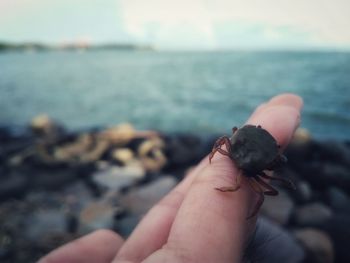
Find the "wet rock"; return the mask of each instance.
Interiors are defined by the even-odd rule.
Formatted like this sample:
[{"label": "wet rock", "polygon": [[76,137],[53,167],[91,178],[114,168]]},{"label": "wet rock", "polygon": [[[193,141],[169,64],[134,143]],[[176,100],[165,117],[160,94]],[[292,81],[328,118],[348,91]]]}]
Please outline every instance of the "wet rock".
[{"label": "wet rock", "polygon": [[334,251],[332,242],[329,236],[324,232],[317,229],[309,228],[302,229],[294,232],[295,236],[305,248],[309,255],[307,263],[308,262],[326,263],[330,263],[334,262]]},{"label": "wet rock", "polygon": [[300,263],[304,258],[304,253],[303,249],[294,238],[291,234],[270,220],[264,217],[259,217],[257,224],[256,232],[254,237],[252,241],[248,246],[245,252],[245,257],[248,262],[273,263]]},{"label": "wet rock", "polygon": [[82,163],[95,162],[100,159],[102,155],[106,152],[109,147],[109,143],[107,140],[95,138],[97,137],[92,134],[85,133],[72,140],[68,140],[63,143],[57,143],[57,145],[45,146],[38,146],[38,153],[40,157],[44,162],[49,163]]},{"label": "wet rock", "polygon": [[123,164],[123,165],[127,165],[131,162],[135,161],[135,157],[133,151],[128,148],[121,148],[113,151],[112,155],[113,159]]},{"label": "wet rock", "polygon": [[64,130],[63,127],[51,119],[48,115],[44,114],[42,114],[35,117],[31,120],[30,126],[33,131],[38,134],[38,135],[43,136],[50,138],[54,138],[63,133]]},{"label": "wet rock", "polygon": [[93,140],[92,136],[89,134],[81,134],[75,141],[60,147],[56,147],[54,150],[53,156],[56,160],[69,161],[73,160],[77,158],[91,147]]},{"label": "wet rock", "polygon": [[136,138],[151,138],[158,135],[159,134],[153,131],[139,131],[135,130],[133,126],[128,123],[124,123],[110,128],[100,133],[100,137],[107,139],[110,143],[121,146],[128,144],[132,140]]},{"label": "wet rock", "polygon": [[4,231],[0,231],[0,260],[4,260],[6,262],[5,260],[11,260],[11,254],[12,254],[14,249],[12,248],[13,246],[12,241],[12,237]]},{"label": "wet rock", "polygon": [[312,190],[310,186],[310,184],[305,181],[300,181],[296,183],[296,189],[293,195],[294,198],[297,202],[302,204],[310,201],[312,197]]},{"label": "wet rock", "polygon": [[315,226],[320,225],[330,219],[332,215],[332,212],[330,208],[325,205],[321,203],[311,203],[313,204],[308,204],[297,208],[295,212],[295,220],[298,225],[303,226]]},{"label": "wet rock", "polygon": [[321,148],[320,155],[320,159],[328,161],[342,165],[350,167],[350,147],[345,143],[337,141],[333,141],[329,140],[331,141],[320,142]]},{"label": "wet rock", "polygon": [[58,210],[54,210],[52,209],[48,210],[38,210],[33,212],[30,216],[26,218],[26,223],[27,225],[26,230],[23,234],[24,238],[28,239],[29,241],[34,242],[41,238],[49,233],[62,233],[66,232],[67,223],[65,215],[62,211]]},{"label": "wet rock", "polygon": [[109,146],[109,142],[105,140],[97,140],[93,148],[90,149],[81,155],[80,161],[83,162],[95,162],[101,158],[104,153],[108,150]]},{"label": "wet rock", "polygon": [[109,189],[120,190],[123,188],[131,186],[144,178],[146,173],[142,166],[138,162],[128,166],[121,167],[117,166],[109,166],[107,169],[96,172],[93,176],[93,181],[100,185]]},{"label": "wet rock", "polygon": [[83,182],[79,181],[78,182],[67,185],[63,190],[62,188],[61,194],[63,201],[66,205],[68,209],[75,213],[79,213],[83,207],[85,207],[94,200],[94,196],[93,194]]},{"label": "wet rock", "polygon": [[70,183],[74,182],[78,178],[79,174],[75,169],[71,168],[54,169],[53,167],[43,167],[41,168],[37,168],[32,170],[30,169],[27,170],[28,176],[30,178],[29,182],[29,186],[33,189],[39,189],[54,190],[59,189]]},{"label": "wet rock", "polygon": [[306,129],[301,127],[299,127],[295,132],[291,141],[291,144],[298,145],[305,145],[309,143],[312,139],[311,133]]},{"label": "wet rock", "polygon": [[350,198],[345,192],[340,189],[336,187],[330,187],[327,192],[328,202],[332,209],[338,213],[346,213],[350,215]]},{"label": "wet rock", "polygon": [[261,208],[261,213],[267,217],[268,218],[282,225],[286,225],[289,220],[291,214],[294,207],[294,204],[292,200],[286,192],[282,190],[280,190],[278,196],[270,197],[265,197],[265,200]]},{"label": "wet rock", "polygon": [[199,160],[209,153],[207,149],[207,144],[202,141],[200,137],[193,135],[177,134],[179,135],[174,135],[165,137],[165,153],[168,160],[168,168],[174,170],[180,167],[184,167],[196,164]]},{"label": "wet rock", "polygon": [[133,189],[125,195],[121,197],[120,204],[125,208],[132,214],[137,215],[143,215],[152,207],[164,196],[173,188],[174,188],[177,182],[173,177],[169,176],[163,176],[158,179],[146,185]]},{"label": "wet rock", "polygon": [[333,185],[345,190],[346,191],[350,194],[350,169],[347,167],[330,162],[324,162],[322,168],[322,173],[320,174],[321,178],[320,179],[327,185]]},{"label": "wet rock", "polygon": [[32,133],[31,132],[27,127],[21,126],[13,126],[1,125],[0,123],[0,142],[4,143],[15,140],[16,139],[30,138],[32,137]]},{"label": "wet rock", "polygon": [[164,150],[164,141],[159,138],[154,138],[143,141],[139,146],[138,149],[138,155],[143,165],[147,171],[154,172],[160,171],[165,165],[167,162],[167,160],[163,152]]},{"label": "wet rock", "polygon": [[107,202],[100,201],[102,202],[95,202],[91,203],[81,211],[79,218],[79,233],[86,234],[92,231],[103,228],[112,229],[114,222],[114,215],[117,209]]},{"label": "wet rock", "polygon": [[350,224],[350,215],[335,215],[329,220],[320,228],[324,231],[328,233],[332,240],[334,246],[335,252],[335,262],[344,263],[349,263],[349,256],[350,230],[349,226]]},{"label": "wet rock", "polygon": [[22,196],[26,193],[27,189],[28,181],[26,177],[22,174],[18,172],[0,171],[0,201],[11,197],[18,197]]},{"label": "wet rock", "polygon": [[7,163],[11,165],[12,166],[17,166],[21,165],[24,159],[25,159],[32,154],[36,150],[33,150],[34,140],[30,139],[26,140],[27,139],[21,139],[17,140],[17,139],[13,142],[0,142],[1,147],[0,148],[0,164],[3,163]]},{"label": "wet rock", "polygon": [[319,163],[319,158],[317,153],[320,147],[318,143],[312,140],[302,144],[300,143],[290,143],[286,149],[285,154],[288,160],[287,165],[289,167],[292,169],[304,179],[309,179],[309,178],[313,179],[314,173],[310,173],[310,164],[314,163],[316,164],[315,168],[318,169],[316,175],[319,171],[320,166]]}]

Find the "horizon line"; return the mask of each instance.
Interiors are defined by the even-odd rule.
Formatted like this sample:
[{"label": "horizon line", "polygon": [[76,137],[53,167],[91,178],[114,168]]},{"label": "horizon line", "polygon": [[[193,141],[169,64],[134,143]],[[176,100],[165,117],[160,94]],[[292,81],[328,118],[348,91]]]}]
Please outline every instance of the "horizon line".
[{"label": "horizon line", "polygon": [[50,42],[30,40],[21,41],[1,40],[0,38],[0,45],[18,46],[35,45],[50,49],[71,48],[79,49],[80,48],[89,50],[97,47],[106,48],[115,46],[115,48],[122,47],[124,46],[141,50],[145,48],[151,51],[179,52],[217,52],[240,51],[283,51],[298,52],[296,51],[305,52],[323,52],[350,52],[350,46],[330,45],[296,45],[292,46],[282,45],[267,45],[243,46],[244,45],[237,46],[205,47],[195,46],[191,47],[181,46],[161,46],[148,43],[144,43],[116,41],[95,42],[83,41],[80,40],[74,41]]}]

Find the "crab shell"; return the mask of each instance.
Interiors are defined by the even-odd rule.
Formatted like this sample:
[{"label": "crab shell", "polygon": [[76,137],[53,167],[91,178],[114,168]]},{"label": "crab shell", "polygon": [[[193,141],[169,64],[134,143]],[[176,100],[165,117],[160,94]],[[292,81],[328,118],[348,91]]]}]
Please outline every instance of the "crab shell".
[{"label": "crab shell", "polygon": [[255,176],[264,170],[273,170],[273,164],[282,157],[279,153],[279,146],[276,141],[273,137],[268,131],[264,129],[259,126],[249,125],[245,125],[234,133],[230,139],[231,145],[231,157],[239,169],[243,170],[245,175],[249,177]]}]

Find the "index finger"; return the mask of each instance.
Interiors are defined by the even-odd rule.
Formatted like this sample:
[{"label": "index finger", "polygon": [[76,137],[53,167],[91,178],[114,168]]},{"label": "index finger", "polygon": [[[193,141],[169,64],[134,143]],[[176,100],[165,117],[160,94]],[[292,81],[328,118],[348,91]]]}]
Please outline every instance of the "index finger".
[{"label": "index finger", "polygon": [[[167,250],[167,254],[173,253],[175,257],[185,258],[190,262],[240,262],[242,255],[243,247],[249,233],[254,229],[255,221],[246,219],[249,212],[255,204],[256,200],[253,192],[244,177],[241,183],[241,188],[235,192],[222,193],[214,190],[215,187],[228,186],[234,185],[235,178],[240,172],[232,161],[225,156],[218,154],[213,159],[212,164],[206,166],[193,182],[179,210],[172,226],[167,243],[163,250]],[[271,133],[280,145],[286,146],[299,123],[302,102],[300,98],[294,95],[282,95],[274,98],[255,112],[249,120],[250,124],[260,125]]]}]

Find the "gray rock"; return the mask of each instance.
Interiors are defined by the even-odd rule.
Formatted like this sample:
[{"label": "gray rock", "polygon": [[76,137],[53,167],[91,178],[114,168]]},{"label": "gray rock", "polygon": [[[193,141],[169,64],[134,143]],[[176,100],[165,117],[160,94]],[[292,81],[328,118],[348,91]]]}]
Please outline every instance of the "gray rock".
[{"label": "gray rock", "polygon": [[291,234],[279,226],[268,219],[261,216],[258,220],[255,235],[251,243],[249,244],[245,254],[245,258],[246,258],[248,262],[271,263],[298,263],[303,262],[304,257],[304,253],[303,249],[300,245]]},{"label": "gray rock", "polygon": [[79,233],[86,234],[92,231],[103,228],[111,229],[113,227],[114,219],[114,215],[117,209],[117,208],[113,206],[106,202],[100,201],[102,202],[95,202],[91,203],[82,210],[79,217]]},{"label": "gray rock", "polygon": [[339,215],[335,214],[322,228],[323,231],[327,232],[331,238],[334,245],[335,257],[335,262],[345,263],[349,263],[349,254],[350,232],[350,227],[349,229],[350,221],[350,215]]},{"label": "gray rock", "polygon": [[23,195],[27,190],[27,181],[28,181],[24,174],[14,172],[10,173],[4,175],[0,174],[0,200],[2,199],[6,199],[12,197],[17,197]]},{"label": "gray rock", "polygon": [[269,197],[269,196],[266,197],[261,209],[261,213],[267,217],[268,218],[282,225],[288,224],[287,223],[294,207],[294,204],[292,200],[288,195],[287,193],[282,190],[280,190],[278,196]]},{"label": "gray rock", "polygon": [[138,181],[143,179],[145,175],[145,171],[142,166],[138,164],[122,167],[116,166],[110,166],[103,170],[97,172],[93,175],[93,179],[96,183],[109,189],[115,190],[119,190],[125,187],[131,186]]},{"label": "gray rock", "polygon": [[2,231],[0,231],[0,260],[4,260],[4,261],[10,257],[12,251],[11,250],[12,240],[11,236],[6,233],[5,233]]},{"label": "gray rock", "polygon": [[303,226],[316,226],[321,224],[325,222],[332,217],[332,212],[330,208],[325,205],[321,203],[311,203],[313,204],[308,204],[300,207],[296,209],[295,215],[295,219],[297,224]]},{"label": "gray rock", "polygon": [[308,202],[311,200],[312,194],[312,190],[310,186],[311,185],[304,181],[301,181],[297,183],[296,188],[295,197],[298,202],[303,203]]},{"label": "gray rock", "polygon": [[45,114],[40,114],[42,115],[35,116],[31,121],[30,126],[33,131],[39,135],[44,136],[50,138],[55,138],[62,134],[64,130],[63,126],[59,124],[55,121]]},{"label": "gray rock", "polygon": [[92,203],[94,198],[91,192],[86,186],[85,184],[79,181],[79,182],[74,183],[69,185],[65,188],[62,190],[62,194],[60,195],[64,196],[64,201],[68,207],[76,212],[80,212],[82,208],[87,206],[91,201]]},{"label": "gray rock", "polygon": [[350,171],[349,167],[328,161],[323,163],[322,168],[322,173],[320,173],[320,180],[321,180],[326,184],[330,185],[334,185],[342,189],[348,193],[350,193],[349,188],[350,190]]},{"label": "gray rock", "polygon": [[58,209],[56,210],[52,209],[48,210],[40,210],[36,211],[26,219],[26,226],[25,230],[23,234],[25,238],[34,242],[50,233],[52,234],[57,233],[64,233],[66,230],[66,219],[65,215],[62,211]]},{"label": "gray rock", "polygon": [[141,215],[144,214],[153,206],[164,196],[173,188],[174,188],[177,183],[173,177],[169,176],[163,176],[159,178],[159,179],[141,187],[136,188],[127,193],[125,196],[121,197],[120,204],[130,212],[137,215]]},{"label": "gray rock", "polygon": [[301,243],[305,247],[306,251],[310,254],[310,256],[313,260],[313,262],[322,263],[330,263],[334,262],[334,252],[333,245],[329,236],[324,232],[316,229],[310,228],[295,231],[295,236]]},{"label": "gray rock", "polygon": [[341,213],[345,213],[350,214],[350,209],[349,205],[350,203],[350,199],[348,195],[343,191],[340,189],[336,187],[332,187],[327,190],[328,201],[329,205],[337,212]]}]

